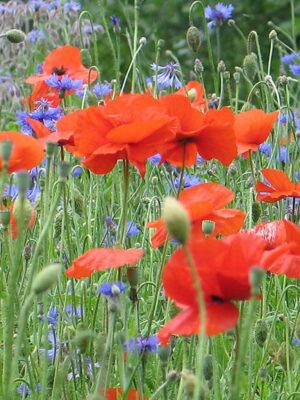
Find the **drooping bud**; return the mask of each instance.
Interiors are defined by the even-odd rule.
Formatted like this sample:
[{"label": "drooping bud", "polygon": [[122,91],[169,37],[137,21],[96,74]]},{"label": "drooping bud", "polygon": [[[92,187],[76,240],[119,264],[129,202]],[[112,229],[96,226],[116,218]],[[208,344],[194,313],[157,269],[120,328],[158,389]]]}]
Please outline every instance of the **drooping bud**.
[{"label": "drooping bud", "polygon": [[15,200],[12,207],[12,212],[13,216],[17,222],[18,225],[21,221],[21,225],[24,227],[30,227],[31,225],[32,220],[34,217],[36,212],[30,201],[25,197],[22,197],[18,195]]},{"label": "drooping bud", "polygon": [[202,223],[202,229],[203,233],[207,236],[209,235],[214,231],[215,227],[215,222],[210,220],[203,220]]},{"label": "drooping bud", "polygon": [[18,29],[11,29],[5,33],[5,37],[12,43],[16,43],[14,44],[20,43],[24,41],[25,41],[26,37],[25,33],[22,31]]},{"label": "drooping bud", "polygon": [[189,47],[193,52],[197,52],[201,46],[201,36],[200,31],[197,27],[193,26],[190,26],[187,32],[186,37],[187,43]]},{"label": "drooping bud", "polygon": [[202,63],[197,57],[194,62],[194,71],[196,74],[200,74],[201,75],[204,70],[204,68]]},{"label": "drooping bud", "polygon": [[255,53],[251,53],[251,54],[246,55],[243,61],[243,70],[246,76],[252,81],[255,77],[256,74],[258,70],[257,59],[257,57]]},{"label": "drooping bud", "polygon": [[293,368],[295,364],[295,355],[294,351],[290,345],[286,346],[286,342],[282,342],[277,353],[276,357],[278,362],[282,367],[285,371],[289,366],[289,369],[293,369]]},{"label": "drooping bud", "polygon": [[162,218],[166,224],[167,230],[171,237],[177,240],[182,244],[185,244],[188,239],[189,235],[190,224],[189,217],[188,213],[184,207],[179,201],[172,197],[166,197],[163,206],[162,214]]},{"label": "drooping bud", "polygon": [[255,327],[255,339],[257,344],[261,347],[263,347],[268,335],[268,326],[265,320],[260,319],[260,320],[257,321]]},{"label": "drooping bud", "polygon": [[259,219],[261,215],[261,206],[256,202],[252,204],[252,219],[254,223],[255,224]]},{"label": "drooping bud", "polygon": [[32,286],[32,290],[34,294],[38,295],[46,291],[52,287],[58,280],[60,273],[61,275],[62,269],[62,265],[58,263],[54,263],[49,265],[40,271],[34,279],[33,282]]},{"label": "drooping bud", "polygon": [[92,66],[92,58],[88,49],[83,48],[83,49],[80,50],[81,60],[84,67],[89,68]]}]

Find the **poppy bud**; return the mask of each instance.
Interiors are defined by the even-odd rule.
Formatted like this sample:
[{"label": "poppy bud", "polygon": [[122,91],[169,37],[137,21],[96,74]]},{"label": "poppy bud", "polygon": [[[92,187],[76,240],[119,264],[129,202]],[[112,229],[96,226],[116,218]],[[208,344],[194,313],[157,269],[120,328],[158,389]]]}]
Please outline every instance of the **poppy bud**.
[{"label": "poppy bud", "polygon": [[268,332],[268,327],[267,323],[263,320],[262,321],[261,319],[256,322],[255,331],[255,339],[257,344],[262,348],[267,338]]},{"label": "poppy bud", "polygon": [[209,235],[214,231],[215,227],[215,222],[210,220],[203,220],[202,223],[202,229],[203,233],[207,236]]},{"label": "poppy bud", "polygon": [[259,219],[261,215],[261,209],[260,205],[256,202],[252,204],[252,219],[255,224]]},{"label": "poppy bud", "polygon": [[264,367],[263,367],[259,369],[258,373],[259,377],[263,380],[266,380],[268,376],[268,369]]},{"label": "poppy bud", "polygon": [[47,142],[46,145],[46,153],[48,157],[49,157],[53,156],[57,147],[56,143],[52,142]]},{"label": "poppy bud", "polygon": [[18,224],[21,220],[24,227],[28,227],[29,226],[35,212],[34,208],[26,197],[22,197],[18,195],[15,200],[13,204],[12,211],[13,216],[16,220]]},{"label": "poppy bud", "polygon": [[82,194],[78,191],[80,190],[75,189],[73,193],[74,195],[74,208],[76,213],[81,216],[83,212],[84,206],[84,202]]},{"label": "poppy bud", "polygon": [[0,221],[1,225],[6,229],[10,222],[10,212],[7,208],[6,210],[0,210]]},{"label": "poppy bud", "polygon": [[12,152],[13,146],[13,145],[11,141],[5,141],[1,142],[1,153],[4,164],[8,162],[10,158]]},{"label": "poppy bud", "polygon": [[219,73],[224,73],[226,70],[226,66],[224,61],[222,60],[220,60],[218,64],[217,69]]},{"label": "poppy bud", "polygon": [[49,265],[40,271],[35,278],[32,285],[32,290],[34,294],[38,295],[46,291],[52,287],[57,281],[62,271],[62,265],[58,263],[54,263]]},{"label": "poppy bud", "polygon": [[23,42],[26,38],[25,33],[22,31],[18,29],[11,29],[5,33],[6,38],[12,43],[19,43]]},{"label": "poppy bud", "polygon": [[162,218],[166,224],[167,230],[171,237],[175,238],[177,240],[182,244],[185,244],[188,239],[189,235],[190,223],[188,213],[184,207],[179,201],[174,198],[170,197],[166,197],[163,206],[162,214]]},{"label": "poppy bud", "polygon": [[240,72],[237,71],[233,73],[233,77],[237,85],[240,81]]},{"label": "poppy bud", "polygon": [[158,352],[158,356],[163,366],[167,366],[167,364],[172,352],[171,346],[169,345],[167,346],[159,346],[158,349],[157,354]]},{"label": "poppy bud", "polygon": [[277,39],[277,35],[278,36],[276,31],[274,30],[272,30],[269,34],[269,38],[270,40],[274,40]]},{"label": "poppy bud", "polygon": [[80,52],[82,64],[85,66],[83,67],[90,68],[92,65],[92,58],[88,49],[81,49]]},{"label": "poppy bud", "polygon": [[250,54],[246,55],[243,61],[243,70],[246,76],[251,80],[253,80],[254,79],[258,69],[257,62],[257,57],[254,52]]},{"label": "poppy bud", "polygon": [[193,52],[197,52],[201,46],[201,36],[200,31],[197,27],[193,26],[190,26],[187,32],[186,37],[187,43],[189,47]]},{"label": "poppy bud", "polygon": [[213,375],[213,360],[211,355],[210,354],[206,354],[203,360],[203,372],[204,378],[208,381],[210,381]]},{"label": "poppy bud", "polygon": [[197,96],[197,92],[195,88],[191,88],[187,93],[189,99],[192,103],[196,98]]},{"label": "poppy bud", "polygon": [[195,58],[194,65],[194,72],[197,74],[201,74],[204,70],[204,68],[202,62],[197,58],[196,60]]},{"label": "poppy bud", "polygon": [[293,350],[290,345],[286,346],[286,342],[282,342],[277,353],[276,357],[278,362],[282,367],[285,370],[287,370],[288,364],[290,369],[294,369],[293,368],[295,364],[295,354]]}]

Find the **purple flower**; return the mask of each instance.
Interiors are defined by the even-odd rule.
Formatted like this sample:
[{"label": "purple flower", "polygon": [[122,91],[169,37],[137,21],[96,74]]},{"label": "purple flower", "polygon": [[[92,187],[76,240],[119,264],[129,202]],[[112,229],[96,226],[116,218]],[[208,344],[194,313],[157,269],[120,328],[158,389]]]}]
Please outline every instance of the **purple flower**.
[{"label": "purple flower", "polygon": [[[36,180],[32,180],[32,183],[31,181],[32,186],[27,189],[26,188],[25,195],[29,201],[33,204],[35,203],[40,193],[40,189]],[[13,201],[17,197],[19,192],[18,188],[16,184],[6,184],[3,191],[3,197],[8,198],[8,197],[12,199]]]},{"label": "purple flower", "polygon": [[300,76],[300,64],[293,64],[289,65],[289,66],[291,73],[297,76]]},{"label": "purple flower", "polygon": [[48,323],[51,325],[55,325],[57,323],[58,317],[58,313],[56,308],[55,307],[51,307],[49,310],[47,317]]},{"label": "purple flower", "polygon": [[[203,182],[200,178],[194,175],[195,176],[191,176],[187,174],[184,176],[183,183],[184,188],[188,188],[189,187],[194,186]],[[177,190],[179,187],[180,177],[177,177],[174,182],[174,185]]]},{"label": "purple flower", "polygon": [[65,309],[66,313],[67,313],[68,317],[73,318],[73,317],[77,318],[81,318],[82,316],[82,311],[81,306],[74,307],[72,304],[68,304]]},{"label": "purple flower", "polygon": [[83,170],[81,166],[78,166],[74,168],[72,174],[73,177],[80,177],[82,174]]},{"label": "purple flower", "polygon": [[75,13],[79,11],[80,11],[81,7],[80,3],[76,2],[78,1],[69,1],[64,4],[64,12],[67,13],[71,13],[71,12]]},{"label": "purple flower", "polygon": [[154,336],[144,337],[139,337],[130,339],[124,342],[124,347],[126,351],[132,352],[136,352],[140,353],[145,352],[156,352],[158,348],[158,339],[156,335],[152,335]]},{"label": "purple flower", "polygon": [[32,43],[36,43],[37,41],[41,41],[45,40],[45,34],[43,30],[31,30],[26,36],[27,40],[31,42]]},{"label": "purple flower", "polygon": [[40,63],[36,65],[35,68],[35,72],[39,74],[42,74],[43,72],[43,63]]},{"label": "purple flower", "polygon": [[124,292],[127,286],[122,282],[104,282],[104,283],[100,285],[98,290],[99,294],[105,295],[111,297],[115,297]]},{"label": "purple flower", "polygon": [[83,32],[88,35],[92,34],[94,30],[94,32],[104,33],[104,29],[102,25],[97,24],[93,24],[93,28],[90,23],[85,26],[83,26]]},{"label": "purple flower", "polygon": [[290,53],[292,54],[287,54],[281,57],[281,62],[284,64],[289,65],[293,63],[297,57],[298,56],[294,53]]},{"label": "purple flower", "polygon": [[211,28],[218,25],[222,25],[223,22],[231,18],[234,10],[234,6],[232,4],[226,5],[223,3],[217,3],[217,5],[215,6],[207,6],[205,9],[205,15],[206,19],[211,20],[208,24],[208,27]]},{"label": "purple flower", "polygon": [[159,164],[161,160],[161,155],[157,153],[157,154],[154,155],[148,159],[151,163],[151,164],[155,165],[159,165]]},{"label": "purple flower", "polygon": [[133,237],[139,234],[140,233],[140,229],[131,221],[128,221],[127,224],[126,233],[126,237],[129,238]]},{"label": "purple flower", "polygon": [[110,94],[112,91],[112,87],[110,83],[106,81],[105,80],[102,84],[98,83],[94,86],[93,93],[98,97],[103,97]]},{"label": "purple flower", "polygon": [[77,90],[81,88],[83,84],[83,80],[74,80],[65,75],[60,79],[59,78],[57,74],[52,74],[51,77],[45,80],[45,83],[49,86],[58,90],[63,91]]},{"label": "purple flower", "polygon": [[270,143],[265,142],[265,143],[260,144],[259,147],[259,151],[263,154],[268,158],[272,155],[271,154],[272,148]]},{"label": "purple flower", "polygon": [[120,22],[121,22],[120,18],[119,18],[115,16],[111,16],[110,18],[113,28],[114,31],[116,32],[120,32],[121,30]]},{"label": "purple flower", "polygon": [[277,157],[277,161],[281,162],[282,163],[288,163],[290,161],[289,158],[289,154],[287,148],[285,146],[281,146],[279,150],[279,155]]},{"label": "purple flower", "polygon": [[[159,90],[163,90],[169,88],[174,88],[179,89],[182,85],[177,75],[178,74],[180,73],[179,65],[173,61],[169,61],[166,66],[160,66],[155,64],[151,64],[151,69],[155,71],[156,73],[157,74],[153,76],[154,81],[157,81],[158,88]],[[160,72],[159,74],[157,73]]]}]

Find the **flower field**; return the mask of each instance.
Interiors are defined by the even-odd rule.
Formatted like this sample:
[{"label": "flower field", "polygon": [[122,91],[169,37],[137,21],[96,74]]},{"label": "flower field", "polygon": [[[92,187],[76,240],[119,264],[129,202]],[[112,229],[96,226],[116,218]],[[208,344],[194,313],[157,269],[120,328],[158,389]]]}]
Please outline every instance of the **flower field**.
[{"label": "flower field", "polygon": [[[0,99],[0,261],[0,399],[65,400],[251,400],[300,399],[300,209],[300,167],[299,162],[300,108],[299,104],[300,62],[299,42],[300,6],[295,0],[285,1],[281,24],[278,1],[269,6],[276,22],[266,20],[267,33],[263,34],[260,26],[246,30],[253,16],[251,4],[192,1],[166,9],[162,1],[115,1],[12,0],[0,3]],[[261,1],[259,19],[264,15],[265,1]],[[178,17],[183,24],[176,30]],[[157,14],[160,8],[167,16]]]}]

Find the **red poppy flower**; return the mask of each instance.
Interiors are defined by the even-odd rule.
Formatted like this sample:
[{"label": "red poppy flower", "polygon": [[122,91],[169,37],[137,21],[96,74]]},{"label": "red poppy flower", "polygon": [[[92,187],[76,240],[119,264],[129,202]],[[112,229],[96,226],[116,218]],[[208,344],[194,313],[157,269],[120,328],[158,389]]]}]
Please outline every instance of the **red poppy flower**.
[{"label": "red poppy flower", "polygon": [[[239,312],[233,301],[240,300],[248,300],[251,296],[251,290],[249,280],[249,275],[252,268],[260,264],[265,246],[264,240],[255,235],[249,235],[239,233],[222,240],[209,239],[205,240],[193,239],[189,241],[188,246],[193,257],[202,292],[205,305],[205,327],[201,327],[201,331],[208,335],[216,335],[234,327],[237,323]],[[183,335],[191,335],[200,332],[200,322],[196,288],[192,273],[186,259],[184,251],[181,247],[171,257],[164,268],[162,277],[163,285],[167,297],[173,300],[182,311],[159,331],[158,336],[160,341],[164,346],[168,343],[170,336],[174,334]]]},{"label": "red poppy flower", "polygon": [[[188,211],[192,227],[192,233],[198,236],[202,234],[201,224],[203,220],[210,220],[215,223],[215,227],[212,236],[219,234],[227,236],[240,230],[243,224],[245,217],[245,212],[235,209],[224,209],[225,206],[235,198],[234,193],[224,186],[216,183],[203,183],[183,190],[179,195],[179,200]],[[151,243],[154,248],[161,246],[165,241],[167,237],[167,231],[162,219],[148,223],[148,227],[158,229],[151,239]]]},{"label": "red poppy flower", "polygon": [[56,124],[56,131],[52,131],[41,122],[33,119],[29,117],[26,118],[26,122],[28,122],[31,127],[39,140],[43,145],[45,149],[47,142],[52,142],[56,143],[61,146],[65,146],[66,149],[76,155],[76,149],[74,145],[74,131],[76,127],[77,117],[83,110],[78,110],[73,113],[65,116],[59,120]]},{"label": "red poppy flower", "polygon": [[81,111],[80,114],[73,113],[74,117],[78,118],[74,135],[74,140],[77,154],[84,157],[83,164],[93,172],[97,174],[105,174],[112,170],[118,159],[126,159],[138,168],[142,176],[145,172],[147,158],[156,153],[158,148],[162,146],[174,136],[174,119],[165,114],[161,109],[160,102],[147,94],[125,94],[110,101],[104,106],[93,106]]},{"label": "red poppy flower", "polygon": [[234,127],[236,138],[238,154],[243,154],[247,156],[250,150],[257,150],[259,145],[265,141],[269,135],[278,116],[278,112],[266,113],[262,110],[258,109],[242,112],[235,116]]},{"label": "red poppy flower", "polygon": [[83,80],[83,83],[94,82],[97,78],[97,71],[90,71],[82,65],[81,57],[80,53],[80,49],[72,46],[64,46],[54,50],[48,55],[43,63],[42,68],[42,74],[30,76],[26,81],[26,83],[35,84],[51,77],[52,74],[55,74],[61,77],[65,75],[72,79],[78,79]]},{"label": "red poppy flower", "polygon": [[274,169],[263,169],[261,172],[262,174],[269,184],[269,186],[260,181],[256,182],[257,200],[266,202],[271,203],[275,202],[287,197],[291,197],[300,198],[300,183],[293,183],[283,171]]},{"label": "red poppy flower", "polygon": [[[7,141],[11,142],[13,146],[12,153],[8,162],[8,172],[10,173],[22,170],[26,170],[31,169],[37,166],[42,160],[44,156],[43,147],[38,141],[31,137],[17,132],[9,132],[2,131],[0,134],[0,142]],[[3,167],[2,157],[0,153],[0,172]]]},{"label": "red poppy flower", "polygon": [[[106,390],[105,397],[106,395],[105,400],[118,400],[122,398],[123,392],[121,388],[109,388]],[[147,400],[147,398],[145,397],[141,397],[137,391],[133,389],[130,389],[127,396],[127,400]],[[100,395],[104,396],[104,391],[102,390],[100,390]]]},{"label": "red poppy flower", "polygon": [[96,248],[88,251],[74,260],[71,266],[65,273],[68,278],[74,278],[78,279],[90,276],[93,272],[98,271],[104,271],[111,268],[119,268],[125,265],[131,265],[136,263],[142,258],[143,254],[143,250],[139,249],[132,249],[102,248]]},{"label": "red poppy flower", "polygon": [[189,99],[193,108],[197,109],[199,111],[206,111],[207,105],[204,95],[205,94],[204,89],[201,83],[197,81],[189,81],[185,86],[181,88],[176,92],[174,94],[186,96],[188,96]]},{"label": "red poppy flower", "polygon": [[234,119],[234,115],[232,111],[225,107],[220,110],[210,110],[204,114],[193,108],[190,101],[187,97],[176,94],[171,94],[160,98],[160,102],[165,109],[167,114],[176,119],[176,135],[173,140],[163,146],[160,150],[162,157],[162,162],[167,161],[176,166],[193,166],[196,162],[196,158],[198,153],[206,160],[217,159],[226,165],[230,164],[237,154],[235,135],[233,127]]},{"label": "red poppy flower", "polygon": [[36,107],[36,102],[37,102],[42,98],[48,100],[51,104],[52,107],[56,107],[60,104],[60,99],[57,93],[55,93],[51,92],[49,87],[45,82],[41,81],[34,85],[31,95],[30,95],[23,101],[23,105],[24,104],[28,107],[29,111],[33,111]]},{"label": "red poppy flower", "polygon": [[[254,233],[264,239],[266,244],[266,250],[263,265],[270,272],[277,274],[283,274],[291,278],[300,278],[300,229],[298,226],[287,220],[284,219],[279,221],[264,222],[251,229],[250,233]],[[285,253],[280,256],[276,256],[273,260],[274,251],[271,255],[271,250],[278,249],[285,249]]]}]

